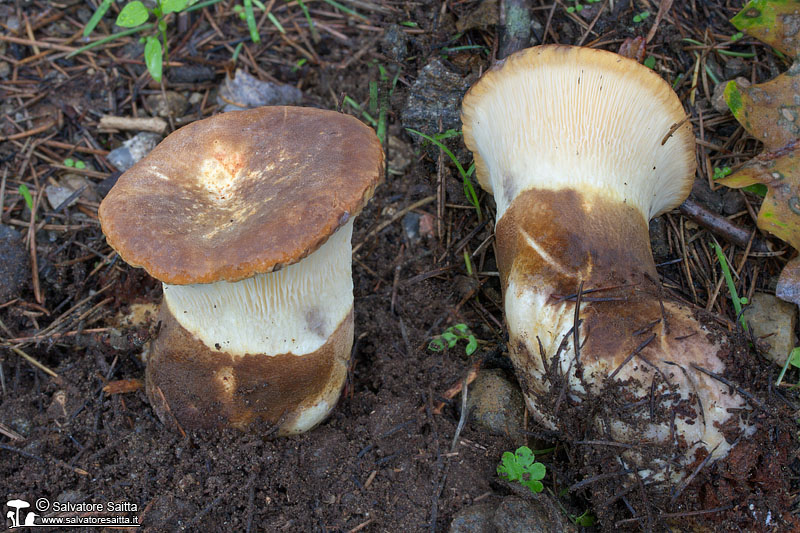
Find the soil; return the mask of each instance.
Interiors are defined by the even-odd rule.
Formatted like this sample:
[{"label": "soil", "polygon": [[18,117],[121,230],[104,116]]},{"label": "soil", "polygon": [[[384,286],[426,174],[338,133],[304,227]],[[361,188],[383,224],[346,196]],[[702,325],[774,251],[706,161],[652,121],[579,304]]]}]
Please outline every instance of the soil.
[{"label": "soil", "polygon": [[[168,117],[169,128],[215,113],[215,88],[238,67],[261,79],[294,85],[303,92],[303,104],[340,110],[365,118],[344,98],[345,94],[377,119],[370,105],[370,82],[374,80],[387,107],[389,175],[354,224],[355,341],[353,368],[341,401],[327,421],[308,434],[276,439],[269,427],[183,434],[168,431],[156,417],[144,393],[142,354],[155,328],[150,315],[133,324],[119,318],[160,301],[160,283],[119,260],[105,242],[96,217],[98,202],[119,174],[105,156],[133,134],[98,130],[100,115],[149,116],[148,98],[163,91],[146,73],[137,39],[126,37],[70,59],[61,47],[73,48],[92,10],[79,1],[21,1],[0,6],[0,160],[2,224],[16,227],[27,240],[2,250],[0,322],[0,498],[68,502],[130,502],[145,531],[446,531],[455,513],[477,502],[497,501],[519,491],[496,476],[500,456],[523,443],[466,425],[450,451],[460,418],[460,396],[445,397],[475,365],[501,369],[513,379],[505,353],[501,290],[493,250],[492,198],[479,192],[483,220],[467,202],[458,172],[448,157],[403,129],[428,122],[427,134],[448,130],[452,113],[405,108],[435,99],[437,87],[423,87],[424,99],[412,94],[423,69],[434,60],[454,78],[442,81],[443,106],[458,110],[457,96],[497,57],[500,40],[496,1],[346,3],[363,16],[350,16],[324,2],[307,3],[320,37],[316,41],[298,4],[269,3],[286,32],[284,37],[262,16],[260,45],[250,42],[246,26],[228,1],[171,20],[170,62],[163,89],[199,95],[182,116]],[[579,434],[554,435],[529,422],[527,443],[532,449],[556,448],[537,457],[548,466],[546,485],[566,512],[578,516],[589,507],[600,519],[594,530],[682,530],[797,531],[797,427],[790,416],[798,403],[793,391],[773,387],[778,371],[739,339],[735,380],[763,402],[758,436],[738,447],[728,460],[702,470],[672,508],[639,496],[616,495],[608,483],[568,493],[560,490],[602,473],[609,451],[578,453]],[[756,59],[731,58],[681,40],[688,38],[711,45],[736,31],[726,22],[737,10],[718,0],[676,3],[659,23],[645,53],[656,59],[656,70],[676,87],[704,144],[698,146],[699,180],[705,181],[713,166],[733,166],[756,154],[758,146],[731,118],[712,109],[713,77],[723,80],[742,74],[762,83],[784,67],[756,40],[746,39],[740,50],[757,52]],[[719,272],[707,252],[714,235],[675,212],[665,215],[653,237],[666,296],[711,312],[706,318],[727,335],[737,329],[731,300],[718,293]],[[533,2],[526,6],[532,18],[530,43],[582,44],[618,51],[625,38],[648,35],[659,7],[645,0],[589,4],[580,12],[568,13],[563,5]],[[726,244],[729,259],[739,270],[739,294],[774,290],[775,277],[792,253],[784,243],[760,233],[780,254],[745,255],[745,250]],[[466,323],[481,342],[477,354],[466,357],[463,344],[437,353],[426,348],[431,338],[452,324]],[[88,195],[56,212],[44,196],[45,186],[63,182],[68,172],[88,177]],[[737,192],[742,201],[733,220],[752,232],[760,197]],[[28,231],[32,214],[18,188],[24,182],[33,194],[36,231]],[[470,159],[459,136],[446,141],[462,163]],[[110,13],[94,32],[99,36],[115,32]],[[65,158],[85,160],[88,172],[64,166]],[[705,62],[694,91],[695,50]],[[632,23],[634,14],[649,10],[647,23]],[[34,368],[23,353],[56,373]],[[35,263],[18,250],[30,250],[32,236]],[[465,265],[464,252],[472,254],[470,272]],[[236,65],[230,59],[241,42]],[[784,378],[797,383],[796,370]],[[389,73],[382,82],[379,65]]]}]

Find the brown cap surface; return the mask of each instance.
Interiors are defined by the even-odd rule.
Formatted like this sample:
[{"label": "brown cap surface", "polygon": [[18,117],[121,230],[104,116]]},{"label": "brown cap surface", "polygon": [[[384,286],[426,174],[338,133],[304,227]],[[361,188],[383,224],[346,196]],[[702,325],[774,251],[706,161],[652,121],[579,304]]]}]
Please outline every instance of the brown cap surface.
[{"label": "brown cap surface", "polygon": [[100,206],[99,217],[108,242],[128,264],[145,268],[153,277],[170,284],[210,283],[222,280],[237,281],[299,261],[322,245],[343,223],[360,212],[383,177],[383,151],[373,130],[353,117],[328,110],[297,107],[266,107],[225,113],[187,125],[171,134],[140,162],[123,174]]}]

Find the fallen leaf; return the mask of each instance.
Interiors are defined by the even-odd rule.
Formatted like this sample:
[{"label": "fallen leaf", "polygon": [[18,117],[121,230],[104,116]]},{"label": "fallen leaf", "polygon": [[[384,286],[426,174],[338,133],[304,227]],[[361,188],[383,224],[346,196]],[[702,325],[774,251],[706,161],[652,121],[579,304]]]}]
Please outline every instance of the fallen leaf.
[{"label": "fallen leaf", "polygon": [[[725,86],[724,97],[735,118],[752,136],[764,143],[764,151],[746,163],[733,174],[716,181],[732,188],[742,188],[758,183],[766,185],[767,192],[758,215],[757,224],[760,229],[768,231],[800,251],[800,143],[800,62],[795,62],[788,70],[771,81],[747,87],[732,81]],[[798,2],[782,0],[752,0],[730,21],[740,30],[764,42],[784,54],[795,57],[800,49],[800,10]],[[794,269],[781,277],[783,281],[780,298],[796,301],[800,292],[797,274]]]},{"label": "fallen leaf", "polygon": [[725,89],[725,98],[734,116],[751,135],[764,143],[766,151],[775,151],[800,136],[800,62],[795,62],[788,71],[768,82],[748,87],[741,86],[734,81],[729,82]]},{"label": "fallen leaf", "polygon": [[794,57],[800,50],[800,16],[797,2],[784,0],[752,0],[735,16],[730,20],[736,28],[771,46],[782,53]]},{"label": "fallen leaf", "polygon": [[766,185],[768,190],[758,214],[757,224],[760,229],[770,232],[796,249],[800,249],[800,164],[800,141],[794,140],[779,150],[772,152],[763,152],[743,165],[736,173],[716,181],[733,188],[740,188],[759,183]]},{"label": "fallen leaf", "polygon": [[641,63],[645,60],[646,46],[644,37],[638,36],[634,38],[626,38],[620,47],[618,52],[621,56],[636,60],[637,62]]}]

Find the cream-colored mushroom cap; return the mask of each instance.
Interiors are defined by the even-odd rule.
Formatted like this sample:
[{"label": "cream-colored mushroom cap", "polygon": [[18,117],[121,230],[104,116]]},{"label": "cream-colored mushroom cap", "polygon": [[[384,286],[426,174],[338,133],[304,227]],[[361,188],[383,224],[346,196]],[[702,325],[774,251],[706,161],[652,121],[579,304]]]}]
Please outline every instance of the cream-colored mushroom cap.
[{"label": "cream-colored mushroom cap", "polygon": [[686,118],[682,105],[668,84],[654,72],[632,60],[603,50],[556,45],[528,48],[510,56],[483,76],[466,94],[462,107],[463,134],[467,147],[474,152],[477,177],[483,188],[494,194],[498,209],[498,221],[516,196],[530,188],[558,190],[568,188],[596,191],[635,206],[649,219],[677,206],[689,194],[694,174],[694,137],[689,122],[683,123],[667,138],[668,133]]}]

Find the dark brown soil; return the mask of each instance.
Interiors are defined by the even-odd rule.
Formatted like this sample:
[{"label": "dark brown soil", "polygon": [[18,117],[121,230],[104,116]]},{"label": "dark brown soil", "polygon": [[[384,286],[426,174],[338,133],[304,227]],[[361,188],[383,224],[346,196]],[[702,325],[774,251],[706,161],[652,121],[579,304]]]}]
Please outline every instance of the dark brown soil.
[{"label": "dark brown soil", "polygon": [[[422,150],[403,127],[420,128],[405,103],[424,67],[436,58],[465,89],[497,55],[500,29],[495,16],[478,17],[471,27],[457,32],[455,24],[480,8],[496,14],[491,2],[381,2],[350,5],[366,18],[348,17],[325,2],[308,3],[321,31],[316,43],[297,4],[270,3],[288,33],[284,39],[264,17],[261,45],[252,44],[230,1],[172,21],[172,62],[164,81],[166,90],[197,92],[203,97],[182,116],[170,118],[170,129],[215,112],[213,91],[234,67],[230,55],[243,42],[237,65],[260,79],[293,84],[304,92],[304,103],[364,116],[342,101],[345,94],[369,110],[369,82],[380,79],[378,64],[386,67],[390,79],[377,85],[384,95],[399,72],[388,103],[388,132],[398,142],[387,155],[392,171],[354,226],[355,342],[352,376],[332,417],[308,435],[277,439],[266,426],[252,431],[193,432],[183,436],[163,428],[138,384],[145,374],[140,355],[152,332],[152,322],[127,327],[118,321],[136,305],[160,301],[160,283],[119,261],[104,241],[96,216],[98,201],[118,175],[104,156],[131,135],[98,131],[100,115],[150,115],[147,98],[162,91],[145,73],[138,41],[123,37],[104,48],[68,60],[58,46],[79,46],[71,37],[81,30],[95,2],[22,1],[0,6],[0,60],[11,68],[0,80],[0,222],[35,237],[36,267],[21,263],[0,284],[0,296],[14,282],[0,311],[0,498],[70,502],[132,502],[145,531],[446,531],[454,514],[476,501],[494,501],[515,491],[495,475],[500,456],[522,443],[487,434],[467,424],[451,454],[460,397],[444,398],[447,390],[461,381],[475,362],[506,369],[500,285],[492,247],[493,223],[480,220],[465,198],[459,174],[446,156],[428,146]],[[577,433],[558,437],[531,426],[530,448],[558,447],[538,458],[548,466],[546,485],[574,515],[608,500],[596,530],[641,529],[662,530],[672,523],[680,530],[798,531],[793,513],[797,494],[796,426],[788,415],[798,404],[793,392],[773,387],[778,370],[748,349],[737,350],[738,380],[767,405],[756,440],[741,444],[727,461],[702,470],[674,508],[653,507],[644,496],[616,497],[608,483],[567,494],[560,489],[603,472],[596,466],[609,457],[578,451],[573,442],[587,437]],[[739,9],[714,1],[675,2],[647,46],[661,75],[674,84],[704,145],[698,146],[699,183],[717,166],[739,164],[756,153],[758,145],[730,118],[710,108],[713,84],[702,67],[692,106],[692,75],[698,51],[709,70],[722,80],[741,74],[763,82],[784,68],[765,47],[747,38],[740,50],[757,52],[757,59],[733,59],[681,40],[687,38],[712,44],[736,31],[725,21]],[[661,230],[652,233],[666,295],[710,311],[726,335],[735,330],[735,314],[725,291],[715,292],[720,269],[707,253],[713,235],[675,212],[661,218]],[[648,34],[659,7],[646,1],[590,4],[579,14],[568,14],[562,4],[530,2],[533,40],[595,46],[617,51],[625,38]],[[774,279],[793,251],[772,238],[779,255],[745,256],[742,249],[725,244],[729,260],[739,269],[739,294],[774,290]],[[94,196],[55,212],[43,197],[46,186],[62,179],[66,157],[83,159],[93,171],[87,174]],[[473,358],[465,357],[463,345],[438,353],[427,350],[428,340],[450,325],[464,322],[482,342]],[[711,208],[752,231],[759,197],[738,191],[731,202]],[[404,209],[421,216],[419,240],[409,238],[403,227]],[[23,182],[34,193],[37,231],[29,232],[31,213],[17,187]],[[428,115],[428,135],[449,129],[447,113]],[[459,137],[447,141],[463,164],[470,160]],[[479,192],[484,216],[492,219],[493,200]],[[57,378],[33,367],[18,350],[53,370]],[[116,32],[109,14],[94,35]],[[646,24],[632,23],[633,15],[649,8],[651,14]],[[456,107],[459,88],[443,88]],[[472,255],[473,274],[465,268],[464,251]],[[762,509],[776,510],[768,527]],[[103,390],[110,383],[133,391]],[[797,383],[797,373],[790,370],[785,379]]]}]

